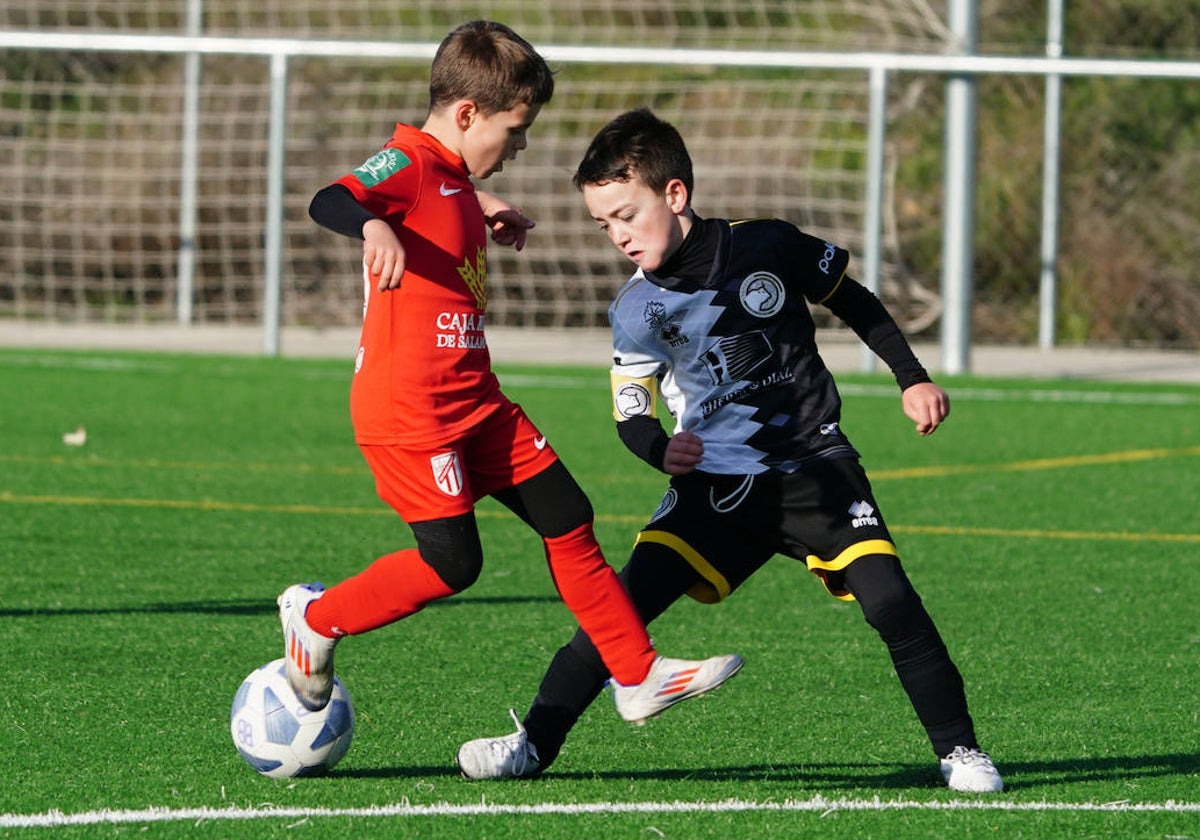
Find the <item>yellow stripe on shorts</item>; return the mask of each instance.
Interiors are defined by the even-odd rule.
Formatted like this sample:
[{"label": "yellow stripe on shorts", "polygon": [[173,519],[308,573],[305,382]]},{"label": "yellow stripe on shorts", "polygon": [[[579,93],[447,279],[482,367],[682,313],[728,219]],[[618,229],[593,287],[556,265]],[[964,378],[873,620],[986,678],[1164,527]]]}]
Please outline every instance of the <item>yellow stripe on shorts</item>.
[{"label": "yellow stripe on shorts", "polygon": [[846,601],[855,601],[853,594],[844,589],[835,589],[830,585],[828,577],[830,573],[842,571],[860,557],[875,554],[898,556],[898,552],[893,543],[887,540],[873,539],[853,544],[841,552],[832,561],[827,561],[815,555],[808,555],[805,560],[808,569],[820,577],[827,590],[833,597]]},{"label": "yellow stripe on shorts", "polygon": [[662,545],[674,551],[699,573],[703,579],[688,590],[687,594],[698,602],[708,604],[718,603],[730,594],[731,588],[726,578],[692,547],[674,534],[659,530],[642,530],[637,536],[635,543],[653,543]]}]

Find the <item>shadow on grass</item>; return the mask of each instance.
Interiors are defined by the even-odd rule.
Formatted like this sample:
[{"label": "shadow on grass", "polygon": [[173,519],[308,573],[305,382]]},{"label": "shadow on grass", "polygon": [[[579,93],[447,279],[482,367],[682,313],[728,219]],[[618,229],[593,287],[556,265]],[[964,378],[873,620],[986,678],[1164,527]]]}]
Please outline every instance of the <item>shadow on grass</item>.
[{"label": "shadow on grass", "polygon": [[[701,768],[686,768],[634,771],[558,772],[552,769],[545,776],[546,780],[609,781],[626,781],[635,780],[669,782],[676,781],[725,783],[797,781],[826,786],[883,788],[909,788],[929,785],[935,781],[936,769],[932,773],[929,765],[884,768],[877,765],[856,765],[774,764]],[[432,767],[361,768],[343,771],[335,769],[329,775],[350,778],[431,778],[460,779],[464,784],[479,785],[481,790],[496,783],[463,781],[455,767]],[[520,784],[537,784],[537,780],[520,780]]]},{"label": "shadow on grass", "polygon": [[[602,770],[586,772],[548,770],[544,778],[548,780],[743,783],[752,782],[794,782],[802,789],[843,789],[890,790],[942,787],[935,761],[908,765],[836,763],[755,764],[751,765],[643,770]],[[1131,757],[1105,757],[1036,761],[1003,761],[998,764],[1009,792],[1037,785],[1117,781],[1161,777],[1194,775],[1200,772],[1200,753]],[[379,779],[396,778],[460,778],[454,766],[422,767],[363,768],[331,772],[334,777]],[[479,785],[481,790],[497,783],[463,781],[464,784]],[[537,784],[537,780],[522,780],[521,784]]]},{"label": "shadow on grass", "polygon": [[[197,601],[167,603],[163,602],[109,607],[32,607],[22,608],[0,607],[0,618],[45,617],[155,614],[204,614],[236,616],[276,615],[278,609],[271,597],[263,600]],[[561,602],[555,595],[503,596],[473,596],[468,594],[451,597],[433,602],[426,609],[479,605],[556,604]]]}]

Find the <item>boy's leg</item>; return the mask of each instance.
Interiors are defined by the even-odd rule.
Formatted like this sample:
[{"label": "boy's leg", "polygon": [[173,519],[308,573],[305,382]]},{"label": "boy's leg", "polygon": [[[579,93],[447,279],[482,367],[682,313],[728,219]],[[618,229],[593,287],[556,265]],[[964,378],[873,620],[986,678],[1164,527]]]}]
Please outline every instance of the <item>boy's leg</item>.
[{"label": "boy's leg", "polygon": [[416,452],[388,446],[362,446],[363,454],[373,473],[379,495],[406,521],[411,523],[419,546],[379,557],[362,572],[325,591],[320,585],[293,585],[277,598],[284,635],[288,680],[308,709],[323,709],[332,691],[334,647],[341,636],[366,632],[413,614],[430,602],[460,591],[474,581],[482,564],[482,553],[473,512],[474,498],[463,477],[459,451]]},{"label": "boy's leg", "polygon": [[856,459],[836,459],[820,462],[784,479],[785,535],[787,554],[806,560],[810,568],[820,573],[830,593],[849,592],[859,602],[866,620],[879,634],[886,645],[901,683],[940,758],[958,746],[976,747],[973,725],[968,712],[962,680],[935,626],[896,557],[894,545],[864,470]]},{"label": "boy's leg", "polygon": [[[530,443],[525,458],[549,461],[540,471],[513,486],[493,491],[492,495],[524,520],[542,537],[549,570],[560,597],[599,650],[607,668],[622,684],[638,684],[645,679],[657,655],[645,629],[613,569],[604,556],[593,531],[593,509],[586,495],[565,466],[544,443],[538,450]],[[518,432],[511,437],[519,441],[534,440],[538,435]],[[534,428],[521,414],[513,422]],[[478,470],[481,459],[477,455],[473,462]],[[523,454],[515,452],[510,457],[518,460]]]},{"label": "boy's leg", "polygon": [[[469,743],[459,755],[460,768],[471,778],[503,778],[511,775],[526,776],[542,772],[556,759],[568,734],[585,710],[601,692],[609,673],[591,640],[580,630],[553,658],[543,678],[537,695],[526,715],[516,743],[511,742],[512,736],[500,739],[482,739],[471,744],[486,745],[481,753],[472,758]],[[643,544],[637,547],[619,578],[628,591],[641,619],[648,624],[692,586],[698,578],[696,572],[675,553],[659,545]],[[513,749],[519,750],[519,767],[509,767],[511,756],[503,753]],[[532,748],[533,763],[529,763],[521,733]],[[501,748],[500,763],[493,765],[496,755],[493,744]]]},{"label": "boy's leg", "polygon": [[549,569],[559,594],[596,647],[614,679],[614,701],[620,715],[630,721],[644,720],[679,702],[717,687],[740,669],[743,660],[730,654],[695,662],[658,656],[627,594],[603,554],[592,529],[593,508],[583,491],[520,407],[511,403],[508,410],[497,411],[474,436],[467,452],[471,484],[478,495],[490,494],[515,512],[543,538]]},{"label": "boy's leg", "polygon": [[930,739],[934,752],[942,758],[959,746],[976,750],[978,746],[961,676],[953,662],[932,620],[895,556],[869,555],[858,559],[845,568],[845,585],[858,601],[869,624],[877,631],[887,647],[898,677]]},{"label": "boy's leg", "polygon": [[309,623],[315,631],[336,637],[366,632],[409,616],[433,601],[463,590],[475,581],[482,566],[482,550],[473,510],[475,499],[462,454],[458,449],[423,451],[390,446],[362,445],[361,450],[375,478],[378,495],[412,528],[418,547],[381,556],[363,572],[334,586],[308,608]]},{"label": "boy's leg", "polygon": [[333,637],[360,634],[394,622],[415,613],[431,602],[464,590],[477,578],[482,565],[482,551],[473,513],[447,519],[417,523],[411,526],[418,543],[418,549],[407,549],[380,557],[360,573],[329,589],[309,606],[306,615],[309,625],[318,632]]},{"label": "boy's leg", "polygon": [[[599,694],[610,675],[588,636],[578,630],[573,639],[556,653],[542,681],[537,694],[524,720],[531,742],[537,746],[543,769],[554,760],[571,729],[585,710]],[[696,571],[674,552],[658,544],[642,543],[635,548],[628,563],[618,577],[628,592],[641,620],[648,625],[686,592],[699,579]]]}]

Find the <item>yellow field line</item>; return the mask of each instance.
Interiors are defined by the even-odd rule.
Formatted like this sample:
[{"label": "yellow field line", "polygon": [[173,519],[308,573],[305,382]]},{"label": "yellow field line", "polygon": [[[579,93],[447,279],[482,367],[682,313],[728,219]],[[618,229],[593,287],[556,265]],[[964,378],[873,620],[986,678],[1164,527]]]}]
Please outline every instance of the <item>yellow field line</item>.
[{"label": "yellow field line", "polygon": [[[1116,464],[1200,455],[1200,445],[1187,447],[1142,449],[1105,453],[1035,459],[1014,462],[974,465],[945,465],[877,470],[870,470],[871,480],[884,480],[937,477],[995,472],[1018,472]],[[195,470],[233,470],[253,472],[295,472],[317,474],[367,474],[366,465],[345,466],[240,462],[186,462],[155,459],[118,460],[64,455],[42,456],[25,456],[0,453],[0,462],[35,464]]]},{"label": "yellow field line", "polygon": [[[196,500],[180,500],[16,494],[8,491],[0,491],[0,504],[150,508],[220,512],[361,516],[396,515],[385,507],[323,506],[302,504],[286,505],[233,502],[208,499]],[[1090,540],[1140,542],[1200,543],[1200,534],[1106,532],[949,526],[891,525],[890,529],[896,533],[905,533],[950,536],[972,536],[1084,541]],[[644,517],[597,514],[596,521],[644,524]],[[508,518],[513,515],[506,510],[476,509],[477,517],[487,519]]]},{"label": "yellow field line", "polygon": [[1119,452],[1037,459],[1007,463],[980,465],[952,465],[906,468],[890,470],[869,471],[871,481],[880,480],[946,476],[995,472],[1016,472],[1055,469],[1146,461],[1175,457],[1200,455],[1200,445],[1178,448],[1165,448],[1130,450]]},{"label": "yellow field line", "polygon": [[60,455],[42,456],[28,456],[0,454],[0,463],[46,464],[55,466],[124,467],[202,471],[234,470],[246,472],[295,472],[315,474],[368,474],[365,463],[359,466],[320,466],[305,464],[290,464],[243,462],[194,462],[153,459],[114,459],[96,458],[81,454],[77,456]]},{"label": "yellow field line", "polygon": [[936,535],[993,537],[1068,540],[1098,540],[1107,541],[1200,543],[1200,534],[1133,533],[1129,532],[1101,532],[1031,529],[1010,529],[957,526],[933,526],[889,525],[890,530],[897,533]]},{"label": "yellow field line", "polygon": [[[233,502],[209,499],[180,500],[13,494],[9,491],[0,491],[0,503],[75,506],[102,506],[258,513],[280,513],[322,515],[395,515],[385,507],[322,506],[302,504],[288,505]],[[1019,461],[1005,464],[975,465],[949,465],[872,471],[872,481],[1001,472],[1017,472],[1115,464],[1200,455],[1200,445],[1180,448],[1159,448]],[[1032,529],[1002,529],[971,527],[894,525],[891,529],[897,533],[1072,540],[1118,540],[1123,541],[1200,542],[1200,534],[1146,534],[1119,532],[1060,531]],[[291,466],[271,464],[174,462],[152,459],[130,461],[82,460],[66,456],[41,457],[0,455],[0,461],[73,465],[124,466],[177,469],[234,469],[260,471],[286,471],[345,474],[366,472],[365,467],[315,467],[308,465]],[[643,516],[597,514],[597,521],[643,524]],[[479,518],[503,518],[512,515],[504,510],[477,509]]]},{"label": "yellow field line", "polygon": [[105,506],[186,510],[337,515],[396,515],[384,507],[376,508],[308,505],[304,504],[284,505],[233,502],[208,499],[188,500],[88,497],[80,496],[40,495],[15,494],[8,491],[0,491],[0,503],[73,506]]}]

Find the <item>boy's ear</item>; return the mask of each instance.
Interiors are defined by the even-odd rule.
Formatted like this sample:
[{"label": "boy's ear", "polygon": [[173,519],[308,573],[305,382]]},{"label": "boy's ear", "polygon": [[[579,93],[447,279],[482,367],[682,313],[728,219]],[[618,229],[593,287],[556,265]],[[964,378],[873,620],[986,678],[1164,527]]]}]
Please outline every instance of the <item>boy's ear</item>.
[{"label": "boy's ear", "polygon": [[465,99],[456,101],[451,107],[454,122],[460,131],[466,131],[473,123],[479,114],[479,110],[477,104],[472,100]]},{"label": "boy's ear", "polygon": [[664,191],[664,197],[668,206],[673,213],[677,214],[681,214],[687,209],[690,197],[686,186],[681,179],[676,178],[668,181]]}]

